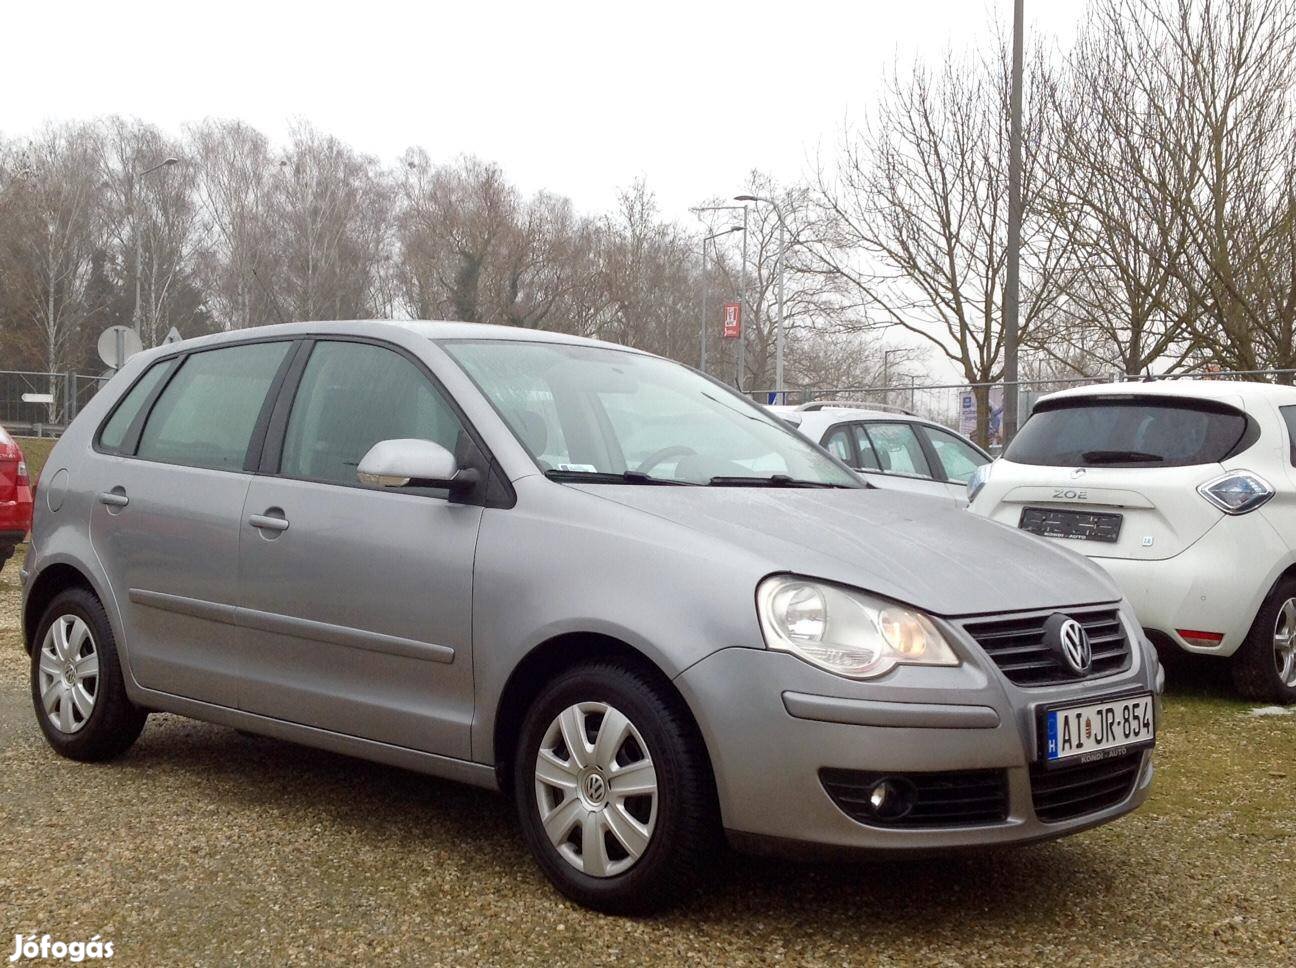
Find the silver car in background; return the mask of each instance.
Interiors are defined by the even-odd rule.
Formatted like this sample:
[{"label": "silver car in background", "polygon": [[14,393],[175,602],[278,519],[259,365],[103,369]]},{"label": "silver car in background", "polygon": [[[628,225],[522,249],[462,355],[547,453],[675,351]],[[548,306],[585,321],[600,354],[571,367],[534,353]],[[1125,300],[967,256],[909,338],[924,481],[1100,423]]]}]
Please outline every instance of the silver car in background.
[{"label": "silver car in background", "polygon": [[679,898],[722,843],[803,853],[914,852],[1051,839],[1130,812],[1147,796],[1161,675],[1154,654],[1109,578],[1082,557],[935,500],[866,487],[842,464],[742,397],[688,368],[635,350],[561,335],[456,323],[347,322],[269,326],[178,343],[135,356],[73,423],[50,455],[38,487],[32,546],[21,574],[34,711],[50,746],[71,759],[102,760],[124,752],[159,709],[505,791],[515,802],[522,832],[544,873],[570,898],[609,912],[647,911]]}]

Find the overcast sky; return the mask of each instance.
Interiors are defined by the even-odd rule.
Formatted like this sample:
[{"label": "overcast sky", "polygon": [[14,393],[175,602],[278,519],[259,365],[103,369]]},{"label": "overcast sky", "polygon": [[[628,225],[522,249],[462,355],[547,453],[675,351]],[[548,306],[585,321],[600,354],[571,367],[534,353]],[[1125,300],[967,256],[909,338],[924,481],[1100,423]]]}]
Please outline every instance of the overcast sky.
[{"label": "overcast sky", "polygon": [[[618,189],[643,176],[670,216],[687,217],[687,207],[710,195],[731,194],[753,166],[788,180],[803,175],[820,145],[832,147],[846,117],[866,109],[886,65],[990,42],[995,17],[1010,23],[1012,0],[857,0],[853,2],[555,2],[257,2],[35,2],[6,4],[0,132],[19,136],[44,122],[118,113],[153,121],[170,130],[206,116],[241,118],[279,140],[294,119],[304,119],[389,163],[411,144],[423,145],[438,160],[469,152],[500,163],[514,182],[529,191],[543,187],[569,196],[587,213],[611,206]],[[1083,9],[1083,0],[1026,0],[1028,25],[1066,39]]]}]

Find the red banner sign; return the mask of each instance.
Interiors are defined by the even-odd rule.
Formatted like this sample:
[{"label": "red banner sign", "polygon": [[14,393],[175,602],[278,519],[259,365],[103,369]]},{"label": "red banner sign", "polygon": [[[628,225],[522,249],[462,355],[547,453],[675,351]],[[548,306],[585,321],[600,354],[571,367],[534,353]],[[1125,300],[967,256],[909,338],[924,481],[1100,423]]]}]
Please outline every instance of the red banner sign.
[{"label": "red banner sign", "polygon": [[724,314],[722,336],[726,339],[735,339],[741,336],[741,304],[737,302],[730,302],[723,305]]}]

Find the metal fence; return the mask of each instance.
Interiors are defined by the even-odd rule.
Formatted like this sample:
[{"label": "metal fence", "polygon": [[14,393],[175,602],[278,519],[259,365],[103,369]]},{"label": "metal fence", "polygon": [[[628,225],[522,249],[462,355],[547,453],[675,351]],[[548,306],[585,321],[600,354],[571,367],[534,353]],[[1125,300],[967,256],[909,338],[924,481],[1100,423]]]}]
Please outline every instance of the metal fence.
[{"label": "metal fence", "polygon": [[0,371],[0,424],[13,434],[37,436],[58,436],[108,379],[104,376],[72,372],[56,373],[29,371]]}]

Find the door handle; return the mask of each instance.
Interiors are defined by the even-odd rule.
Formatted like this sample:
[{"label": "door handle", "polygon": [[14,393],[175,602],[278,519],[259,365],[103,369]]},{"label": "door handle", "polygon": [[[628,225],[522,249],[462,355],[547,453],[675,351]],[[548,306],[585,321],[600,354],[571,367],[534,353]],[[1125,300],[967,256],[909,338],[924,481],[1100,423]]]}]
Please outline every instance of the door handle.
[{"label": "door handle", "polygon": [[99,492],[96,499],[102,504],[111,507],[123,508],[129,504],[129,499],[123,487],[118,486],[109,491]]},{"label": "door handle", "polygon": [[289,527],[289,523],[281,510],[273,507],[264,514],[253,514],[247,519],[250,525],[260,530],[266,530],[279,532],[286,531]]}]

